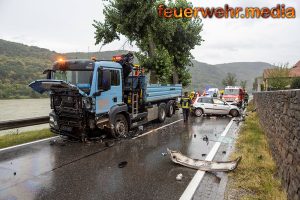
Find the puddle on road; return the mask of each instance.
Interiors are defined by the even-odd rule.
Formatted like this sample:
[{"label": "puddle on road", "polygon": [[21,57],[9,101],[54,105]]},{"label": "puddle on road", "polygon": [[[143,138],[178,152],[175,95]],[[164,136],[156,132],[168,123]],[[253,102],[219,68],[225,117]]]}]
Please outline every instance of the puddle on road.
[{"label": "puddle on road", "polygon": [[185,145],[179,150],[189,156],[193,158],[200,159],[204,159],[207,154],[208,154],[210,150],[217,141],[228,142],[234,142],[230,138],[220,137],[221,134],[224,130],[230,120],[229,118],[217,118],[213,120],[206,118],[192,118],[189,123],[189,125],[184,127],[181,134],[186,134],[186,139],[182,141]]}]

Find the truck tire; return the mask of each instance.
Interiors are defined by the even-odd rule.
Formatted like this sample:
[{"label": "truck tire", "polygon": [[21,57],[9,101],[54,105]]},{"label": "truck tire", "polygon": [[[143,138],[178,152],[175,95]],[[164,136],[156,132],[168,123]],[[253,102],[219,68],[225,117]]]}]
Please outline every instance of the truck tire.
[{"label": "truck tire", "polygon": [[158,109],[158,121],[160,122],[164,122],[166,118],[166,104],[164,103],[160,103]]},{"label": "truck tire", "polygon": [[168,117],[173,117],[171,116],[175,113],[175,109],[174,102],[175,101],[171,100],[167,103],[166,108],[166,112],[168,113],[166,113]]},{"label": "truck tire", "polygon": [[234,109],[229,111],[231,112],[229,114],[233,117],[237,117],[239,114],[238,110]]},{"label": "truck tire", "polygon": [[203,110],[201,108],[197,108],[197,110],[196,108],[194,112],[195,116],[199,117],[203,115]]},{"label": "truck tire", "polygon": [[124,138],[128,136],[128,123],[126,117],[122,114],[117,114],[114,122],[114,127],[112,131],[111,129],[111,133],[114,138]]}]

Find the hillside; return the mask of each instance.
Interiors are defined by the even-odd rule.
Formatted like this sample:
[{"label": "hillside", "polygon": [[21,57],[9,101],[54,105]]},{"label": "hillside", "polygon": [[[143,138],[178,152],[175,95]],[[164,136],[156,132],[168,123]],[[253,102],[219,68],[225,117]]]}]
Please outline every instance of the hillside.
[{"label": "hillside", "polygon": [[[116,55],[128,52],[126,51],[117,51],[95,52],[86,53],[84,52],[75,52],[62,54],[43,48],[25,45],[18,43],[6,41],[0,39],[0,99],[13,98],[26,98],[31,97],[36,98],[41,96],[30,89],[27,85],[34,80],[44,78],[43,73],[44,69],[49,68],[55,59],[61,56],[71,59],[72,58],[90,58],[95,55],[97,59],[101,59],[110,60],[114,54]],[[239,80],[248,80],[248,88],[251,88],[254,78],[262,74],[263,70],[271,64],[259,62],[254,62],[232,63],[213,65],[199,62],[194,60],[194,67],[190,67],[189,69],[192,75],[192,83],[189,89],[203,90],[207,84],[208,85],[222,87],[221,82],[228,72],[236,73]]]},{"label": "hillside", "polygon": [[222,80],[224,79],[228,72],[236,74],[238,79],[238,85],[241,80],[247,80],[247,89],[250,90],[252,89],[252,84],[255,78],[262,75],[264,69],[269,68],[272,66],[268,63],[260,62],[243,62],[229,63],[223,64],[211,65],[204,63],[199,62],[194,60],[193,62],[194,66],[189,68],[192,75],[192,83],[189,89],[203,90],[206,85],[214,86],[222,89]]},{"label": "hillside", "polygon": [[46,67],[50,67],[52,62],[55,58],[56,53],[52,51],[46,49],[33,46],[29,46],[13,42],[6,41],[0,39],[0,99],[11,98],[19,98],[38,97],[41,96],[31,90],[27,85],[33,80],[38,79],[44,77],[42,73]]}]

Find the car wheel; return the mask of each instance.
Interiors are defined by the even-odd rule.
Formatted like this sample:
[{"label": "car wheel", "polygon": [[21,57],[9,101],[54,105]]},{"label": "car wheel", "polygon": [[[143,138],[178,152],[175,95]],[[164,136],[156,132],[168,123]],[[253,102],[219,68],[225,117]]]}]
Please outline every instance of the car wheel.
[{"label": "car wheel", "polygon": [[237,117],[239,114],[239,112],[238,111],[234,109],[235,110],[231,110],[229,114],[233,117]]},{"label": "car wheel", "polygon": [[158,108],[158,121],[160,122],[164,122],[166,118],[166,104],[165,103],[161,103]]},{"label": "car wheel", "polygon": [[200,108],[197,108],[194,112],[197,117],[198,117],[202,116],[203,112],[204,111]]},{"label": "car wheel", "polygon": [[123,114],[118,114],[116,117],[114,125],[114,129],[111,131],[112,135],[114,138],[118,138],[127,137],[128,133],[128,124],[127,120]]}]

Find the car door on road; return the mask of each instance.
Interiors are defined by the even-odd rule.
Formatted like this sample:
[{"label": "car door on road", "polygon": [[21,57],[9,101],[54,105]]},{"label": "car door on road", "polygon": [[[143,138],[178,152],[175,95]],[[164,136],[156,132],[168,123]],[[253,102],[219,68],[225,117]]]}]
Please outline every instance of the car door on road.
[{"label": "car door on road", "polygon": [[229,112],[229,108],[230,106],[226,103],[219,99],[214,99],[216,98],[212,99],[213,101],[214,114],[228,114]]}]

